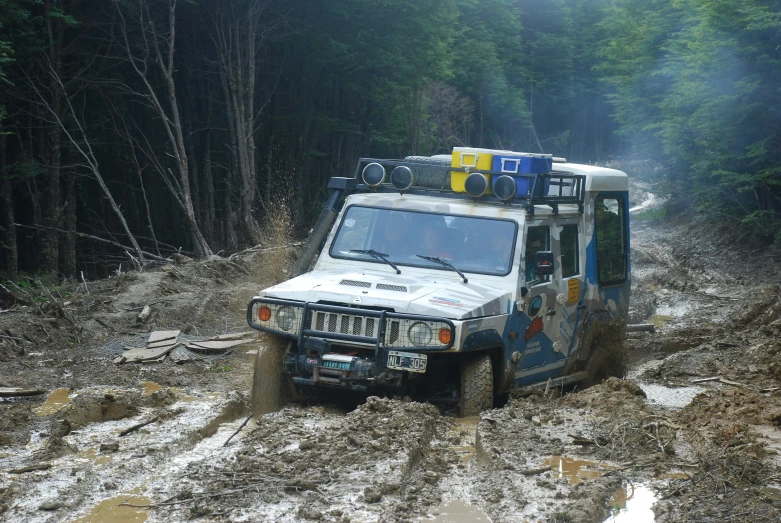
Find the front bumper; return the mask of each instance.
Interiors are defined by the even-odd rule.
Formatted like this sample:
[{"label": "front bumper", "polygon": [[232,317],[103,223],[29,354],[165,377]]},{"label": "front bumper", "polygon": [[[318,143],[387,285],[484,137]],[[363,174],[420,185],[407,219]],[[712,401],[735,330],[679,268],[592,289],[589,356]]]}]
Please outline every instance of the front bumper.
[{"label": "front bumper", "polygon": [[[285,355],[284,370],[298,385],[320,385],[365,390],[369,385],[402,386],[408,372],[386,368],[390,351],[402,351],[416,353],[442,352],[452,348],[456,337],[456,325],[447,318],[423,316],[367,309],[262,297],[252,299],[247,310],[248,324],[255,329],[296,340],[296,349]],[[424,343],[412,344],[411,326],[422,322],[432,329],[432,337]],[[279,322],[274,327],[274,315],[286,307],[294,310],[294,316],[287,310],[284,316],[286,330],[281,328]],[[265,325],[260,323],[257,312],[262,305],[273,309]],[[439,330],[449,331],[447,343],[439,341]],[[344,355],[345,349],[360,349],[353,355]],[[338,356],[344,356],[343,361],[338,361]],[[332,351],[336,345],[340,351]]]}]

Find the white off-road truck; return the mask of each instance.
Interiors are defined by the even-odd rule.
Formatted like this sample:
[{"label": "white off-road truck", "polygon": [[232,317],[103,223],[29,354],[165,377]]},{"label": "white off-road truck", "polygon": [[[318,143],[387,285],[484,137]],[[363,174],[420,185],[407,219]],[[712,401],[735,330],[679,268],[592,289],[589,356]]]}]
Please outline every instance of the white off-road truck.
[{"label": "white off-road truck", "polygon": [[454,150],[452,157],[410,157],[404,160],[360,159],[354,177],[330,179],[332,194],[298,263],[294,278],[261,291],[248,305],[248,324],[277,340],[259,351],[252,390],[256,415],[278,408],[285,394],[316,394],[326,388],[408,396],[434,402],[461,415],[473,415],[493,405],[495,398],[516,389],[587,384],[622,369],[621,350],[630,292],[628,175],[612,169],[567,163],[562,159],[502,151]]}]

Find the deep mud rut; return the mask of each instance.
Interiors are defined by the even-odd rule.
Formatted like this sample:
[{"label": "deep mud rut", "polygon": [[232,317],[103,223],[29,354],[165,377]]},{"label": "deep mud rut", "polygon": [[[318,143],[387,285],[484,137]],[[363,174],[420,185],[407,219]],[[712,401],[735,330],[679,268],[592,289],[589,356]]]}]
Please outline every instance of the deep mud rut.
[{"label": "deep mud rut", "polygon": [[[749,258],[732,236],[720,241],[707,224],[690,221],[680,223],[633,221],[633,275],[632,322],[655,322],[656,333],[634,334],[627,340],[630,364],[627,380],[612,379],[584,391],[551,391],[546,395],[509,399],[506,405],[473,418],[456,419],[442,415],[434,406],[398,399],[370,398],[356,408],[342,403],[296,404],[253,420],[224,446],[249,413],[252,358],[245,348],[228,356],[178,367],[171,362],[116,370],[105,362],[117,349],[111,339],[95,349],[68,352],[69,366],[37,364],[27,355],[12,363],[13,374],[0,374],[8,385],[18,384],[18,373],[46,369],[39,381],[27,376],[23,384],[56,390],[45,405],[41,399],[0,404],[0,520],[97,522],[122,521],[502,521],[589,522],[778,521],[781,517],[781,302],[778,267],[774,257]],[[240,295],[234,320],[211,322],[214,333],[241,325]],[[155,422],[121,437],[120,432],[153,418]],[[166,324],[188,318],[183,304]],[[51,468],[20,473],[9,471],[42,464]],[[235,295],[230,281],[217,292]],[[659,203],[652,199],[639,212]]]}]

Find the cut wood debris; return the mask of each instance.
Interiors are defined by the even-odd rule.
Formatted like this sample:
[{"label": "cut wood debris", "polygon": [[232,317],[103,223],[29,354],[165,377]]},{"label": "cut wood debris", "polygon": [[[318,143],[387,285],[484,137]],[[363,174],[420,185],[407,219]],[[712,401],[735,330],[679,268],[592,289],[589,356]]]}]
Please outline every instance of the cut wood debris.
[{"label": "cut wood debris", "polygon": [[202,353],[208,353],[212,352],[216,353],[223,352],[231,348],[249,343],[253,340],[250,339],[242,339],[244,340],[222,341],[215,341],[209,340],[189,342],[185,345],[191,350]]},{"label": "cut wood debris", "polygon": [[[120,364],[131,362],[162,362],[168,357],[177,364],[200,359],[196,354],[216,354],[223,353],[232,348],[250,343],[254,341],[253,333],[234,333],[224,334],[201,340],[194,340],[183,342],[179,340],[180,330],[169,330],[167,331],[155,331],[150,334],[146,347],[124,346],[124,353],[114,359],[114,363]],[[182,348],[183,344],[187,349]]]},{"label": "cut wood debris", "polygon": [[178,339],[180,334],[180,330],[169,330],[167,331],[155,331],[151,333],[148,340],[148,344],[150,344],[167,340],[171,340]]},{"label": "cut wood debris", "polygon": [[42,395],[48,391],[34,389],[10,388],[0,387],[0,397],[16,397],[33,396]]}]

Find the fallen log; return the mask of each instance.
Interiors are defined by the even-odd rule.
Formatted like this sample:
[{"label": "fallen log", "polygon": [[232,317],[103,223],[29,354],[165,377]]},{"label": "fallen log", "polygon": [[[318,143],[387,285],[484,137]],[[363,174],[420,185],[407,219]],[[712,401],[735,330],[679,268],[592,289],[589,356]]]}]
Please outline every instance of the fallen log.
[{"label": "fallen log", "polygon": [[29,472],[47,470],[53,466],[49,463],[43,463],[41,464],[33,465],[16,469],[12,469],[8,471],[8,473],[15,474],[21,474]]},{"label": "fallen log", "polygon": [[160,419],[160,416],[157,416],[152,419],[145,422],[140,423],[130,427],[130,428],[124,430],[119,433],[119,437],[123,437],[146,426],[156,422]]},{"label": "fallen log", "polygon": [[626,332],[655,332],[655,324],[630,324],[626,326]]},{"label": "fallen log", "polygon": [[16,397],[35,396],[45,394],[47,391],[35,389],[9,388],[0,388],[0,397]]}]

